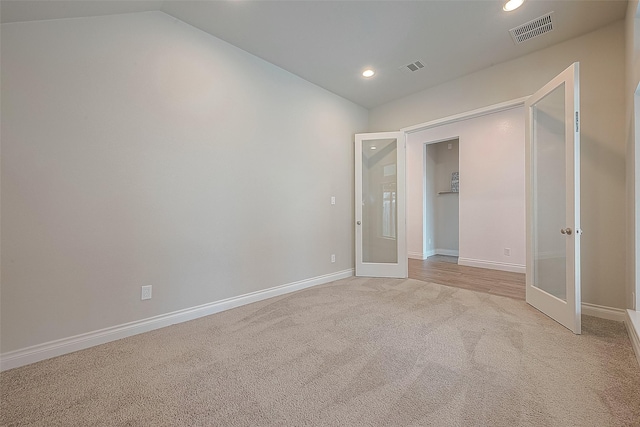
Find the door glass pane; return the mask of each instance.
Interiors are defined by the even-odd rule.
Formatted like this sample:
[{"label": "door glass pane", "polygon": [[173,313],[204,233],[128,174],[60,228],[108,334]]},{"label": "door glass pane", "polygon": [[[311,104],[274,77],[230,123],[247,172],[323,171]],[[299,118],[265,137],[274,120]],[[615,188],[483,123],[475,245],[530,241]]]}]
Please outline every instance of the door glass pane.
[{"label": "door glass pane", "polygon": [[532,282],[534,286],[562,300],[566,300],[566,249],[567,237],[559,231],[566,228],[566,206],[565,159],[566,155],[565,110],[564,83],[532,107],[533,194],[534,277]]},{"label": "door glass pane", "polygon": [[397,205],[396,201],[397,193],[397,139],[379,139],[377,140],[364,140],[362,146],[362,240],[362,246],[363,262],[376,263],[398,263],[397,226]]}]

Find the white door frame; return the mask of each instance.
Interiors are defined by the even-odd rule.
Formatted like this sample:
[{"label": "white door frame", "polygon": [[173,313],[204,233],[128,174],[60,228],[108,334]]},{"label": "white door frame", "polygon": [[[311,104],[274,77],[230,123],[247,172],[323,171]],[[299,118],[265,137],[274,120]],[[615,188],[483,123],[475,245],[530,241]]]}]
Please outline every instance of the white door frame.
[{"label": "white door frame", "polygon": [[486,115],[523,106],[525,102],[529,97],[527,96],[484,107],[454,115],[402,128],[399,130],[408,134],[409,134],[418,132],[439,126],[467,120]]},{"label": "white door frame", "polygon": [[[429,236],[426,224],[427,222],[427,208],[429,204],[434,205],[435,201],[434,198],[427,198],[427,192],[428,180],[427,175],[428,171],[426,163],[427,150],[429,145],[437,144],[457,140],[459,145],[460,137],[457,133],[449,137],[440,138],[422,143],[422,155],[423,159],[422,172],[422,181],[423,189],[422,193],[423,201],[422,224],[422,253],[420,259],[424,260],[427,257],[435,255],[459,256],[459,238],[458,241],[458,250],[454,251],[449,251],[452,253],[437,253],[437,247],[433,249],[427,249]],[[458,233],[460,228],[458,223]]]}]

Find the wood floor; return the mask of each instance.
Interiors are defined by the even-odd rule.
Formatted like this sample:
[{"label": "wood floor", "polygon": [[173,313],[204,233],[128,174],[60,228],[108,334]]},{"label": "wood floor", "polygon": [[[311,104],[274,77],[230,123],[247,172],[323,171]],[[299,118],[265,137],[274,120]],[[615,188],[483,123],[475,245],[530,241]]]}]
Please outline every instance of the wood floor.
[{"label": "wood floor", "polygon": [[409,278],[445,285],[524,300],[525,296],[525,274],[516,273],[457,265],[457,257],[436,255],[423,260],[409,259]]}]

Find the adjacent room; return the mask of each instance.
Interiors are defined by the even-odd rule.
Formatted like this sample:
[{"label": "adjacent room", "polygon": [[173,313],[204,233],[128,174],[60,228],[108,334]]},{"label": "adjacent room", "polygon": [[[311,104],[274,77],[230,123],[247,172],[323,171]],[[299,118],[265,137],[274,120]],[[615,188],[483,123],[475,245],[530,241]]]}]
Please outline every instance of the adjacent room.
[{"label": "adjacent room", "polygon": [[516,107],[438,125],[410,134],[407,140],[407,207],[408,252],[410,272],[409,277],[524,299],[525,247],[525,132],[524,107]]},{"label": "adjacent room", "polygon": [[[640,425],[640,276],[638,243],[640,187],[636,95],[640,82],[639,1],[610,0],[575,2],[556,0],[418,1],[0,0],[0,426],[90,425],[280,425],[597,426]],[[529,113],[533,97],[568,69],[579,70],[578,115],[565,115],[561,131],[579,135],[579,149],[562,155],[579,157],[576,187],[580,224],[551,224],[553,242],[581,242],[553,268],[577,283],[577,331],[530,302],[531,270],[530,212],[557,210],[565,204],[543,202],[565,190],[554,175],[534,168],[543,161],[555,161],[558,150],[528,150],[533,118]],[[362,263],[397,263],[400,273],[388,276],[382,269],[357,272]],[[559,260],[553,248],[534,253],[536,263]],[[546,296],[566,306],[572,296],[553,291]],[[547,191],[528,191],[532,175]]]}]

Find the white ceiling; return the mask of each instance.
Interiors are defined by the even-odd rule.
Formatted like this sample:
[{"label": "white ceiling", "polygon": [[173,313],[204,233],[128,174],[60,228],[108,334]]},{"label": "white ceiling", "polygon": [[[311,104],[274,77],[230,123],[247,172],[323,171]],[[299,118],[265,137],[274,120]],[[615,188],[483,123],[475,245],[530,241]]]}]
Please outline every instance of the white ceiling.
[{"label": "white ceiling", "polygon": [[[221,1],[199,0],[144,1],[98,0],[68,1],[1,0],[0,17],[2,23],[160,10],[283,68],[313,83],[365,107],[370,108],[473,72],[532,52],[586,33],[624,18],[627,0],[575,1],[526,0],[521,8],[509,13],[503,12],[501,0],[433,1],[255,1],[239,0]],[[513,42],[508,30],[545,14],[554,11],[555,30],[519,45]],[[417,60],[425,64],[425,68],[412,73],[399,68]],[[373,67],[378,73],[372,79],[363,79],[360,74],[367,67]]]}]

